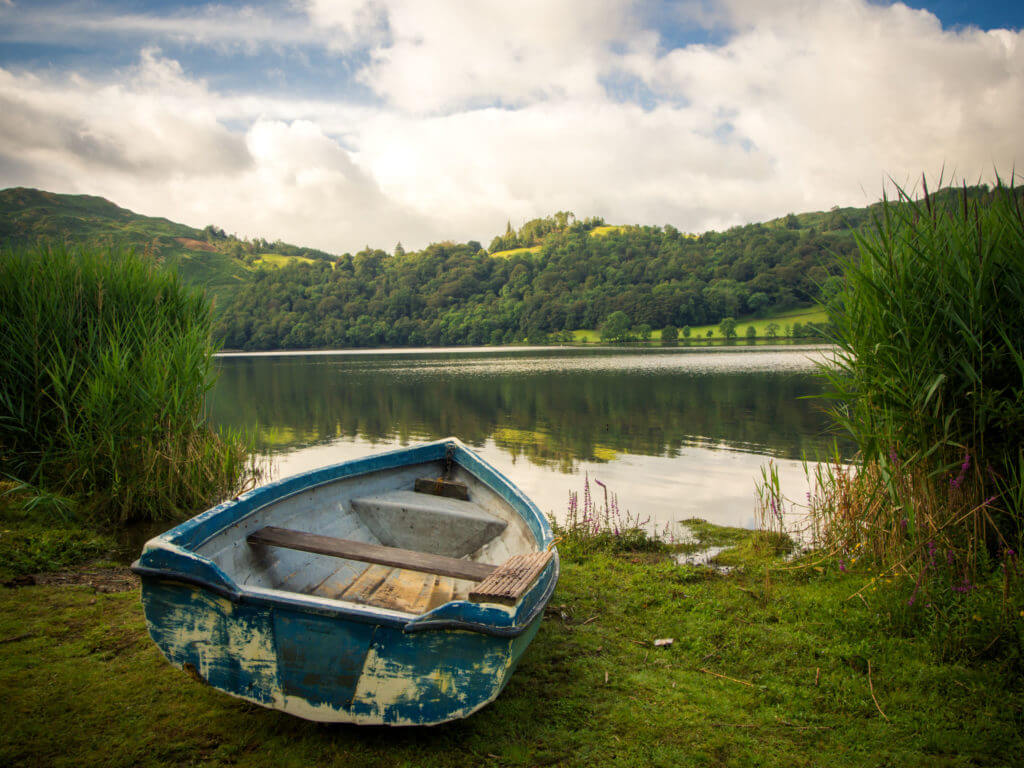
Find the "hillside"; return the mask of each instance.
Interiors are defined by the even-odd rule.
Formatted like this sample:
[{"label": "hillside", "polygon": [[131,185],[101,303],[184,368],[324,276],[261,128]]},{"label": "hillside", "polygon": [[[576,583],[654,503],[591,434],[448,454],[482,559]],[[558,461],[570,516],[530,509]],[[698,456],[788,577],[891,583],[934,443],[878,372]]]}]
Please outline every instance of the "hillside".
[{"label": "hillside", "polygon": [[[205,286],[218,301],[218,334],[229,348],[260,350],[282,348],[480,344],[572,338],[574,331],[599,328],[612,313],[624,313],[631,328],[657,331],[668,326],[697,328],[716,325],[725,317],[752,319],[774,316],[812,306],[833,288],[841,260],[856,254],[855,230],[871,218],[872,207],[792,214],[766,222],[734,227],[722,232],[684,233],[671,226],[608,225],[601,218],[578,219],[569,211],[526,222],[516,231],[509,222],[503,235],[495,236],[486,250],[477,241],[435,243],[418,252],[367,250],[339,256],[265,239],[241,240],[212,225],[199,230],[164,219],[140,216],[99,197],[64,195],[19,188],[0,191],[0,246],[25,246],[40,241],[125,245],[151,253],[158,261],[178,269],[189,282]],[[985,186],[938,192],[935,204],[955,204],[958,196],[984,196],[990,191]]]},{"label": "hillside", "polygon": [[279,243],[240,240],[211,225],[201,230],[163,218],[140,215],[97,196],[60,194],[26,188],[0,189],[0,247],[23,247],[49,242],[134,248],[138,251],[150,253],[158,262],[176,268],[188,282],[205,287],[222,305],[229,300],[235,290],[253,277],[253,265],[262,262],[278,265],[290,255],[310,261],[309,256],[324,259],[334,258],[322,252]]}]

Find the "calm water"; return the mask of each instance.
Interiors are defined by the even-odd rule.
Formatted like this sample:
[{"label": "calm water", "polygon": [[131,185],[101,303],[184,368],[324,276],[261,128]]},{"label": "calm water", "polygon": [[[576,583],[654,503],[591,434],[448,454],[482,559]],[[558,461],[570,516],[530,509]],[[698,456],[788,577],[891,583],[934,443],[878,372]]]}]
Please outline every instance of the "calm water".
[{"label": "calm water", "polygon": [[756,481],[770,457],[778,464],[785,491],[801,498],[806,485],[800,459],[829,455],[834,442],[820,404],[804,397],[821,391],[812,366],[826,351],[813,347],[702,349],[500,349],[229,355],[220,357],[221,376],[210,400],[214,419],[221,424],[256,430],[262,446],[274,455],[276,478],[375,452],[454,435],[473,447],[531,496],[544,511],[564,515],[570,490],[582,490],[585,472],[618,494],[621,509],[652,519],[652,526],[696,516],[723,524],[753,526]]}]

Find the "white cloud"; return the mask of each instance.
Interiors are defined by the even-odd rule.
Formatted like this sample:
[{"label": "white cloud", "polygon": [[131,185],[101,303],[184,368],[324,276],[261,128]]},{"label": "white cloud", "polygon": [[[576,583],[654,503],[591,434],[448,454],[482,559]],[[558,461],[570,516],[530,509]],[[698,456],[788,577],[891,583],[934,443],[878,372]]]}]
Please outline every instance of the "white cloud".
[{"label": "white cloud", "polygon": [[654,45],[653,35],[638,28],[634,0],[591,0],[585,4],[568,0],[475,0],[472,4],[455,0],[384,0],[362,3],[349,0],[312,0],[309,5],[310,18],[315,24],[339,29],[348,35],[358,30],[376,30],[376,44],[370,64],[363,73],[363,80],[398,109],[422,113],[494,104],[521,105],[539,100],[590,99],[604,95],[598,79],[615,59],[611,46]]},{"label": "white cloud", "polygon": [[[515,222],[565,209],[615,222],[670,223],[691,232],[837,204],[863,204],[876,198],[886,174],[912,183],[921,172],[952,168],[972,182],[1024,160],[1024,33],[970,29],[948,32],[927,12],[854,0],[810,2],[731,0],[725,5],[680,4],[691,22],[732,29],[723,45],[693,45],[665,52],[633,2],[456,4],[396,0],[338,3],[314,0],[303,5],[315,34],[335,45],[368,47],[371,54],[360,77],[386,101],[386,107],[255,93],[221,94],[154,50],[144,50],[136,67],[103,78],[0,70],[0,185],[31,184],[52,190],[96,193],[145,213],[343,252],[370,245],[418,247],[439,238],[488,240],[510,218]],[[650,94],[651,109],[613,98],[602,83],[613,75]]]}]

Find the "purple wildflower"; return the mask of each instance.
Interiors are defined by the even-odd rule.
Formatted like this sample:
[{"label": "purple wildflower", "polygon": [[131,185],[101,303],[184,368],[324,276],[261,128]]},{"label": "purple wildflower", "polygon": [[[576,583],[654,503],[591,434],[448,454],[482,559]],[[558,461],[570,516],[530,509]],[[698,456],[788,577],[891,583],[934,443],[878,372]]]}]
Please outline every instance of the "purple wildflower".
[{"label": "purple wildflower", "polygon": [[839,560],[839,568],[840,572],[846,572],[846,568],[845,564],[843,560]]},{"label": "purple wildflower", "polygon": [[959,475],[950,481],[950,486],[955,489],[960,487],[963,482],[970,467],[970,455],[965,452]]}]

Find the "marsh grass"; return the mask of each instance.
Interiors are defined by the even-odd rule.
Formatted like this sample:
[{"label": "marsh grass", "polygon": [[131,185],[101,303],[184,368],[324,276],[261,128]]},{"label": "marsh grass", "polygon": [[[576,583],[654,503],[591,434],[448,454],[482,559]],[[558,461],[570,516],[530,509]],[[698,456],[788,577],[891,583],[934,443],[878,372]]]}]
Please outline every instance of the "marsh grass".
[{"label": "marsh grass", "polygon": [[215,379],[210,307],[202,293],[186,287],[176,273],[157,269],[148,259],[130,252],[44,247],[0,253],[0,350],[0,472],[34,494],[38,505],[93,518],[105,523],[175,517],[241,491],[258,473],[247,439],[236,433],[214,431],[206,422],[205,398]]},{"label": "marsh grass", "polygon": [[831,387],[834,419],[854,437],[860,448],[863,467],[857,476],[860,509],[831,512],[823,533],[844,545],[862,541],[877,555],[893,563],[911,557],[920,563],[929,544],[956,550],[971,567],[1013,548],[1019,551],[1024,521],[1024,449],[1020,440],[1024,430],[1024,204],[1020,187],[1000,183],[981,197],[950,188],[916,201],[901,188],[895,201],[884,201],[868,230],[858,236],[860,258],[845,265],[845,286],[828,307],[836,348],[835,360],[821,367]]}]

